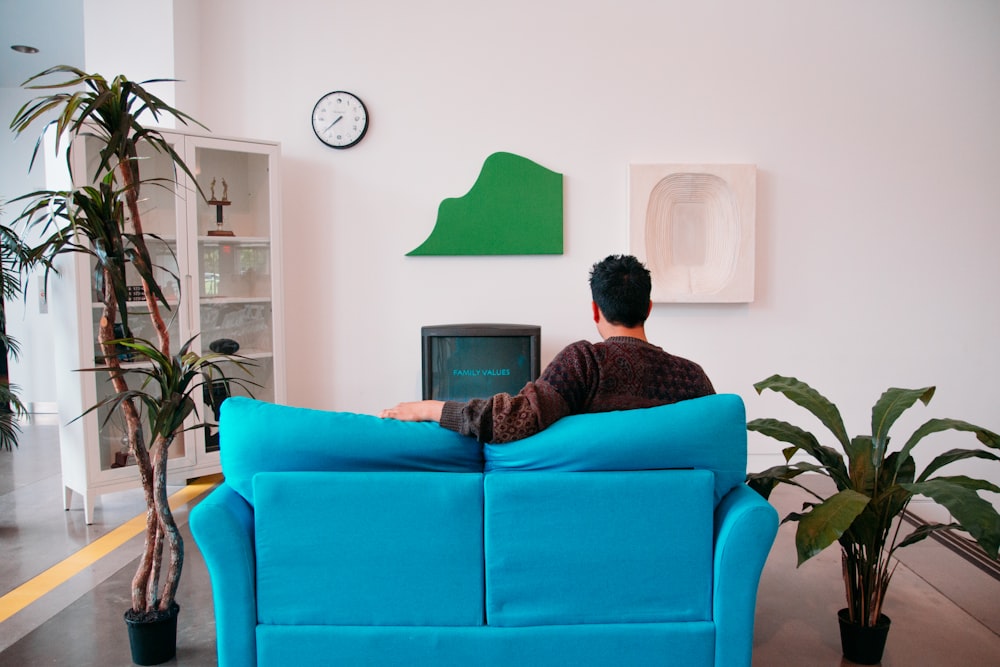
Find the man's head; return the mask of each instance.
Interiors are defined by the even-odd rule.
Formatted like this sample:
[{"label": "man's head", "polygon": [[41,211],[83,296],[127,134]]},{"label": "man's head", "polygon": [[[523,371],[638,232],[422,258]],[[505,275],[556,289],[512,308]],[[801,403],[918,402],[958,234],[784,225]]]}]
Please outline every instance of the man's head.
[{"label": "man's head", "polygon": [[644,265],[631,255],[611,255],[593,266],[590,275],[590,282],[593,300],[609,323],[631,328],[642,325],[648,316],[650,309],[651,277],[649,272]]}]

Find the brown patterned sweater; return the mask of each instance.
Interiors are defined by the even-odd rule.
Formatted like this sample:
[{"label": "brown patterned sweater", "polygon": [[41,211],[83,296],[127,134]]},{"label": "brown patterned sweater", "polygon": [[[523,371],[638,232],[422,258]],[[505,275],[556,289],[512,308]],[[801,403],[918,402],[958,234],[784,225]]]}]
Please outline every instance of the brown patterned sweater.
[{"label": "brown patterned sweater", "polygon": [[467,402],[446,401],[441,418],[442,426],[488,443],[506,443],[527,437],[543,430],[562,417],[574,414],[652,407],[716,393],[711,383],[699,364],[672,355],[649,343],[630,337],[612,337],[601,343],[579,341],[564,348],[545,369],[537,381],[528,383],[516,396],[502,393],[486,399],[473,399]]}]

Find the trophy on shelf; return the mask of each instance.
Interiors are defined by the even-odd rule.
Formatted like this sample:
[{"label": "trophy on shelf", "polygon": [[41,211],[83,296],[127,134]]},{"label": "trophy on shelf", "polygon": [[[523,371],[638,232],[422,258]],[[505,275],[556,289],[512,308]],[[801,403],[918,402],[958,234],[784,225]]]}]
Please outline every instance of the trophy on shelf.
[{"label": "trophy on shelf", "polygon": [[210,198],[207,203],[216,207],[216,221],[217,229],[207,231],[207,236],[235,236],[233,231],[223,229],[223,207],[231,205],[231,202],[228,197],[228,185],[224,177],[222,180],[223,191],[221,199],[217,199],[215,194],[216,180],[217,179],[213,178],[210,187]]}]

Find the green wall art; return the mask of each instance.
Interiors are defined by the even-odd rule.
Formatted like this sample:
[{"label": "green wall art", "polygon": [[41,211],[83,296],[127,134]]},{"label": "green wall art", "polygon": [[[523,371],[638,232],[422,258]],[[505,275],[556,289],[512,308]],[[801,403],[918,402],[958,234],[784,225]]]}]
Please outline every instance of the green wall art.
[{"label": "green wall art", "polygon": [[430,235],[420,246],[409,252],[407,256],[460,255],[526,255],[563,253],[563,176],[528,159],[511,153],[498,152],[487,157],[477,180],[468,193],[461,197],[444,199],[439,206],[436,224]]}]

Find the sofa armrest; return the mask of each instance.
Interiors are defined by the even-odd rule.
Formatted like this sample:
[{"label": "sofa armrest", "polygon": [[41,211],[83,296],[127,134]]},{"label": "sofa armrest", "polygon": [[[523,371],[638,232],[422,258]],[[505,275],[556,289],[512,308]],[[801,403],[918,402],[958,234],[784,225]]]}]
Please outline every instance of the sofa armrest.
[{"label": "sofa armrest", "polygon": [[715,510],[715,572],[713,598],[713,612],[716,628],[716,647],[715,664],[728,666],[751,665],[754,617],[758,584],[762,570],[778,530],[778,516],[776,510],[757,493],[745,485],[734,487],[723,499]]},{"label": "sofa armrest", "polygon": [[227,484],[222,483],[191,511],[189,522],[192,533],[205,561],[211,577],[216,623],[218,662],[219,667],[252,667],[256,665],[256,628],[257,622],[254,538],[254,517],[252,507]]}]

